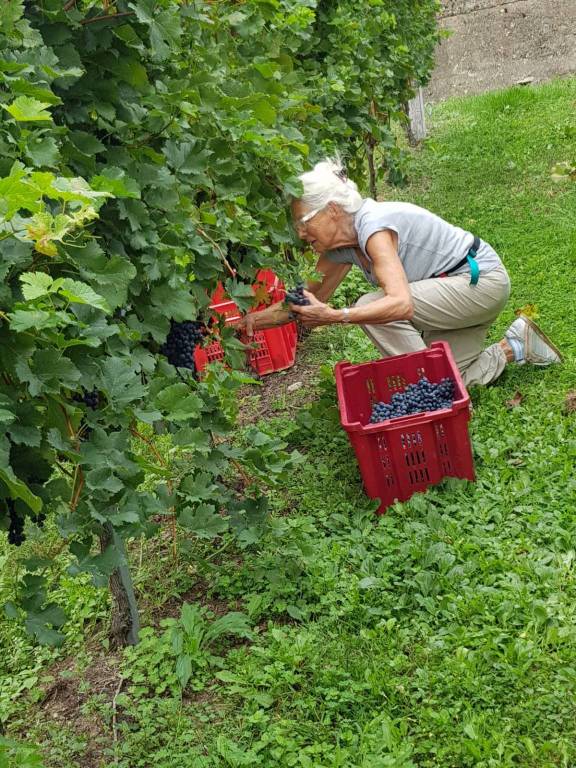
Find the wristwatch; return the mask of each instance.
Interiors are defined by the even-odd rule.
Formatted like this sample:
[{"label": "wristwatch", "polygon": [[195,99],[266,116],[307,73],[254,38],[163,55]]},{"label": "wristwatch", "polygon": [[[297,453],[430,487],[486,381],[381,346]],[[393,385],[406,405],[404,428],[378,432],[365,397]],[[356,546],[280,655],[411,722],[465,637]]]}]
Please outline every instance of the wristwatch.
[{"label": "wristwatch", "polygon": [[345,323],[349,323],[350,321],[350,309],[346,307],[347,308],[343,308],[344,317],[343,318],[342,322]]}]

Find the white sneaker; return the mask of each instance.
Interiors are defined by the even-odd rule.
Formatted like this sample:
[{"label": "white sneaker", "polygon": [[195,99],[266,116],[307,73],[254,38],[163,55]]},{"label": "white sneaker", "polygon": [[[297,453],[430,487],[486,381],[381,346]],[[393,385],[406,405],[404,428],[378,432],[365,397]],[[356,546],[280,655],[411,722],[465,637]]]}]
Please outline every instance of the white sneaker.
[{"label": "white sneaker", "polygon": [[563,358],[560,352],[537,325],[529,318],[521,314],[510,326],[505,334],[505,338],[509,340],[513,349],[519,345],[522,349],[522,357],[516,360],[519,364],[528,363],[540,366],[544,366],[562,362]]}]

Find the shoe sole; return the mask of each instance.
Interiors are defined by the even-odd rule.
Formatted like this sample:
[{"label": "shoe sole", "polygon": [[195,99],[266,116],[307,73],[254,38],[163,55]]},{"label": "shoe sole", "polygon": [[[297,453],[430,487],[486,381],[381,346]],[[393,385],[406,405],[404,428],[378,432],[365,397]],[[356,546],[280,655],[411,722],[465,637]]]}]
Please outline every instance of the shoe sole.
[{"label": "shoe sole", "polygon": [[553,343],[544,333],[539,327],[538,325],[525,315],[519,315],[528,325],[540,338],[558,357],[560,362],[564,362],[564,357],[560,351]]}]

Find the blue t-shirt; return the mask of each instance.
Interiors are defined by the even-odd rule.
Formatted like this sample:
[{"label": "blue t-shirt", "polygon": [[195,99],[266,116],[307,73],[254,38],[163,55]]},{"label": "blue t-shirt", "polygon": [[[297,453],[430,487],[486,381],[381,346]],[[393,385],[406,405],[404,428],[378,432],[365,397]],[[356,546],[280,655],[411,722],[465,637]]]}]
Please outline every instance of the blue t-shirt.
[{"label": "blue t-shirt", "polygon": [[[410,283],[433,277],[450,269],[463,259],[473,245],[474,235],[463,229],[449,223],[430,211],[410,203],[398,202],[379,202],[367,198],[354,216],[359,245],[368,262],[367,268],[362,262],[354,248],[344,248],[326,253],[329,259],[339,263],[353,263],[360,267],[369,281],[374,285],[378,284],[372,272],[372,261],[366,250],[368,239],[377,232],[390,229],[397,233],[398,239],[398,254]],[[502,265],[500,258],[490,245],[481,240],[476,259],[482,275]],[[468,264],[464,264],[455,274],[461,274],[470,272]]]}]

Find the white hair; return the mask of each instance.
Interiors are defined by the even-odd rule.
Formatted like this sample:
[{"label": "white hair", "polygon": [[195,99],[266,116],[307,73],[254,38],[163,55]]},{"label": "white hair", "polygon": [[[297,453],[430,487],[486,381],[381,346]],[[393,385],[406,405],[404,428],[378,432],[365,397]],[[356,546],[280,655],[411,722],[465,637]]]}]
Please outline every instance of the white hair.
[{"label": "white hair", "polygon": [[363,199],[359,192],[356,183],[349,179],[342,163],[337,159],[327,159],[324,161],[316,163],[313,169],[299,176],[305,191],[300,199],[310,210],[325,208],[331,201],[337,204],[346,212],[352,214],[359,210],[363,203]]}]

